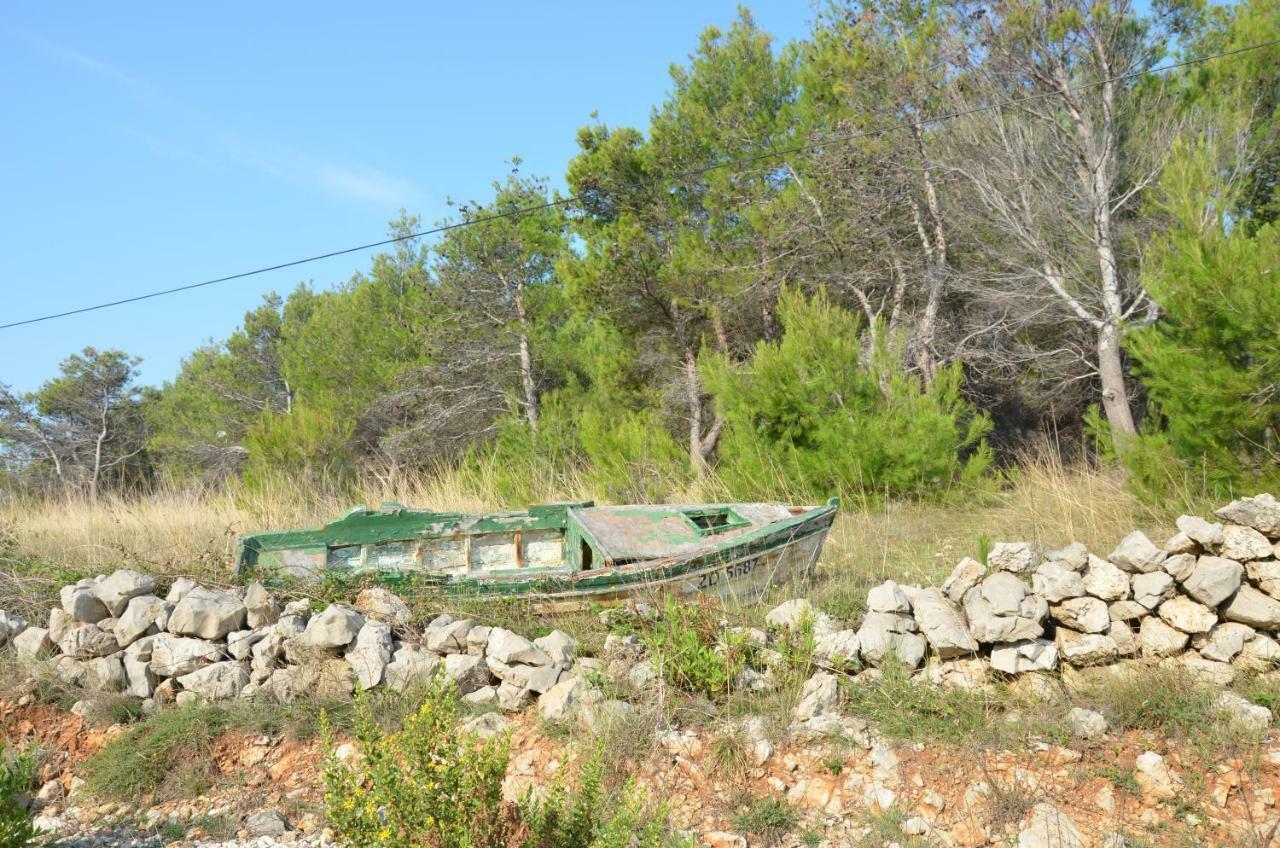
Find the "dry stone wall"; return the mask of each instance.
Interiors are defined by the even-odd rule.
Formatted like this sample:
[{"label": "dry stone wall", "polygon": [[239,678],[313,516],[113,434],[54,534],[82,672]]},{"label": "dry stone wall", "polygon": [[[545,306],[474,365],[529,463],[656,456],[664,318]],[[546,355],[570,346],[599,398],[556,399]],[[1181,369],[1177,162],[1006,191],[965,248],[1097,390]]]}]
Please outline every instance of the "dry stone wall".
[{"label": "dry stone wall", "polygon": [[[856,629],[828,616],[803,599],[787,601],[765,614],[764,628],[728,628],[723,637],[753,644],[752,664],[742,669],[732,685],[747,691],[770,690],[782,656],[773,643],[783,631],[809,628],[814,638],[814,660],[822,669],[806,683],[793,719],[803,729],[826,732],[839,716],[839,675],[855,674],[870,680],[891,657],[938,685],[986,686],[993,674],[1018,675],[1139,660],[1177,664],[1199,679],[1227,686],[1239,672],[1265,672],[1280,663],[1280,502],[1268,494],[1228,503],[1211,520],[1183,515],[1171,537],[1159,544],[1136,531],[1103,556],[1077,543],[1045,552],[1026,542],[998,542],[983,563],[964,558],[940,587],[917,587],[888,581],[869,591],[864,616]],[[143,699],[144,707],[196,699],[348,697],[359,687],[405,691],[443,673],[467,700],[517,712],[534,703],[546,720],[578,719],[589,725],[622,717],[632,708],[623,700],[607,700],[594,682],[602,675],[640,692],[660,684],[659,670],[636,636],[609,635],[602,658],[580,656],[575,639],[559,630],[533,641],[504,628],[442,614],[418,630],[406,603],[383,587],[365,589],[351,606],[333,604],[315,612],[307,599],[281,605],[261,583],[234,592],[177,579],[162,596],[154,578],[128,569],[66,586],[42,627],[0,611],[0,646],[9,645],[23,663],[48,663],[61,680],[93,691],[123,693]]]}]

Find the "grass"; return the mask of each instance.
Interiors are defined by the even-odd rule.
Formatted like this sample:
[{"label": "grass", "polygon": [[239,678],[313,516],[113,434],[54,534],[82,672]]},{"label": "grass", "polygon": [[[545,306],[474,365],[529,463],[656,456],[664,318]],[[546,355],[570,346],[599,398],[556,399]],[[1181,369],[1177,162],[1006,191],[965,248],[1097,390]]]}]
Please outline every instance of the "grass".
[{"label": "grass", "polygon": [[731,825],[738,832],[752,836],[766,844],[775,844],[794,830],[799,820],[798,812],[784,800],[771,796],[762,797],[746,796],[738,803],[737,808],[731,817]]},{"label": "grass", "polygon": [[164,799],[197,795],[209,786],[214,776],[214,766],[211,759],[213,741],[227,726],[228,712],[222,708],[189,706],[160,711],[109,742],[88,761],[86,771],[86,788],[96,796],[134,802],[146,796]]}]

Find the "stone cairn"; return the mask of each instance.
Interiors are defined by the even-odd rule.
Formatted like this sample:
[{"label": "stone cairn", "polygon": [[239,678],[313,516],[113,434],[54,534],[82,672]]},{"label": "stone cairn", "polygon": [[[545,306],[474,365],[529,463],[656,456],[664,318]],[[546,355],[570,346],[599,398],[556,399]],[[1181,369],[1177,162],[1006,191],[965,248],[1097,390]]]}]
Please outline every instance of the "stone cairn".
[{"label": "stone cairn", "polygon": [[[801,599],[787,601],[765,615],[768,628],[726,628],[724,639],[753,645],[753,664],[742,669],[732,685],[748,692],[774,688],[773,668],[784,661],[773,640],[778,633],[810,626],[815,640],[814,662],[823,668],[805,683],[793,719],[818,727],[835,712],[840,674],[856,673],[868,680],[890,656],[938,684],[972,688],[987,685],[992,670],[1009,676],[1141,659],[1178,664],[1196,678],[1226,687],[1239,671],[1264,672],[1280,663],[1280,502],[1266,494],[1234,501],[1216,512],[1219,523],[1188,515],[1177,519],[1177,533],[1161,545],[1134,531],[1103,559],[1077,543],[1042,553],[1025,541],[994,544],[984,564],[965,558],[940,587],[919,588],[888,581],[870,590],[861,626],[849,629]],[[64,587],[45,628],[0,611],[0,646],[10,644],[22,663],[48,662],[59,679],[90,691],[127,694],[142,699],[146,710],[163,703],[271,696],[281,700],[349,697],[358,686],[406,691],[442,673],[468,702],[519,712],[536,700],[542,717],[554,721],[576,716],[591,725],[632,711],[624,700],[607,700],[593,681],[602,675],[640,691],[657,686],[662,675],[637,636],[609,635],[603,658],[579,657],[577,641],[560,630],[531,641],[507,629],[442,615],[415,631],[407,604],[384,587],[367,588],[352,606],[332,604],[315,614],[308,599],[280,605],[259,582],[237,591],[206,588],[180,577],[161,598],[154,577],[124,570]]]}]

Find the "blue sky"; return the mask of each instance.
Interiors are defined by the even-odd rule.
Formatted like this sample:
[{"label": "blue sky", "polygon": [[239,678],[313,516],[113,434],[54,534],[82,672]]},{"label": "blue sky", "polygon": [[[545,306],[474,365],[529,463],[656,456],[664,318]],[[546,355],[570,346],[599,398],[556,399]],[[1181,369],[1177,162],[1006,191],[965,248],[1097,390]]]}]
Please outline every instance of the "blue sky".
[{"label": "blue sky", "polygon": [[[643,125],[668,88],[668,65],[685,59],[707,24],[728,25],[736,14],[734,0],[657,0],[644,4],[553,2],[366,4],[307,3],[227,4],[47,3],[0,7],[0,324],[254,268],[378,239],[402,206],[430,223],[449,213],[446,199],[484,198],[513,155],[524,158],[523,171],[559,179],[575,149],[574,134],[595,110],[607,123]],[[29,391],[56,373],[59,360],[87,345],[121,349],[143,357],[142,381],[157,384],[174,375],[183,356],[208,339],[223,339],[266,291],[288,291],[303,279],[329,287],[369,264],[358,254],[178,295],[0,332],[0,382]],[[775,0],[750,4],[759,24],[782,40],[803,37],[814,15],[809,0]]]}]

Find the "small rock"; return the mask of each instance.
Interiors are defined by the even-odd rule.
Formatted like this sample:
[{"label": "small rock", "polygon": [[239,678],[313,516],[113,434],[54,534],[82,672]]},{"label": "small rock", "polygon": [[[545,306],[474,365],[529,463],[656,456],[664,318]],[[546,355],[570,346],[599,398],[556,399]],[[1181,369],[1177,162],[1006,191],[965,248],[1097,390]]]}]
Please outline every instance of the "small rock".
[{"label": "small rock", "polygon": [[96,624],[83,624],[68,632],[57,644],[62,653],[74,659],[85,659],[105,656],[121,649],[114,636],[103,631]]},{"label": "small rock", "polygon": [[1179,596],[1162,603],[1157,611],[1160,618],[1170,625],[1185,633],[1207,633],[1218,623],[1218,616],[1213,610],[1186,597]]},{"label": "small rock", "polygon": [[245,820],[245,827],[251,836],[261,837],[265,836],[272,837],[282,835],[289,830],[288,822],[282,813],[277,810],[264,810],[249,815]]},{"label": "small rock", "polygon": [[424,641],[427,649],[439,654],[466,653],[469,633],[475,623],[471,618],[446,622],[438,626],[428,626],[424,632]]},{"label": "small rock", "polygon": [[1033,590],[1052,604],[1086,595],[1082,574],[1059,561],[1050,560],[1043,563],[1038,567],[1033,575]]},{"label": "small rock", "polygon": [[110,616],[110,612],[93,591],[94,583],[91,579],[63,587],[60,591],[60,598],[63,611],[76,622],[94,624]]},{"label": "small rock", "polygon": [[819,671],[803,684],[800,700],[793,712],[794,719],[799,722],[804,722],[816,716],[834,711],[839,703],[839,678],[831,673]]},{"label": "small rock", "polygon": [[573,637],[563,631],[557,629],[542,637],[533,640],[533,644],[551,658],[553,664],[563,668],[569,668],[578,654],[578,643]]},{"label": "small rock", "polygon": [[1227,690],[1219,694],[1217,702],[1218,707],[1229,715],[1234,720],[1245,726],[1257,731],[1264,731],[1270,727],[1273,719],[1273,713],[1267,708],[1254,703],[1234,692]]},{"label": "small rock", "polygon": [[1164,571],[1153,571],[1153,572],[1136,575],[1132,578],[1131,587],[1134,600],[1149,610],[1154,609],[1175,593],[1175,585],[1174,578]]},{"label": "small rock", "polygon": [[1083,573],[1083,583],[1088,594],[1109,601],[1118,601],[1128,597],[1130,589],[1130,580],[1129,575],[1112,563],[1092,555],[1091,554]]},{"label": "small rock", "polygon": [[1020,831],[1018,837],[1017,848],[1085,848],[1086,842],[1078,827],[1068,814],[1051,804],[1043,801],[1033,806],[1028,826]]},{"label": "small rock", "polygon": [[[938,589],[928,588],[916,593],[913,609],[914,619],[920,631],[938,656],[944,659],[967,655],[977,651],[979,646],[969,632],[962,614]],[[1105,605],[1102,610],[1105,616]]]},{"label": "small rock", "polygon": [[185,691],[192,692],[210,701],[227,700],[237,697],[249,680],[249,673],[244,664],[236,661],[226,661],[201,668],[189,674],[177,678],[177,682]]},{"label": "small rock", "polygon": [[1230,662],[1243,650],[1245,643],[1256,636],[1256,631],[1247,625],[1234,622],[1225,622],[1213,627],[1197,646],[1202,656],[1220,662]]},{"label": "small rock", "polygon": [[1264,535],[1255,529],[1238,525],[1228,525],[1224,530],[1223,540],[1219,553],[1221,557],[1241,562],[1271,558],[1274,552],[1272,545]]},{"label": "small rock", "polygon": [[944,595],[954,602],[960,603],[967,592],[976,586],[987,575],[987,567],[974,559],[966,557],[955,567],[947,579],[943,582],[941,589]]},{"label": "small rock", "polygon": [[1031,544],[1024,542],[997,542],[991,549],[987,557],[987,563],[990,568],[1020,574],[1030,573],[1036,565],[1036,557],[1034,548]]},{"label": "small rock", "polygon": [[248,586],[245,593],[244,602],[246,610],[246,623],[250,630],[257,630],[275,624],[280,618],[280,607],[276,600],[259,581],[255,581]]},{"label": "small rock", "polygon": [[232,593],[196,586],[185,593],[175,605],[168,622],[168,632],[181,636],[192,636],[208,640],[219,639],[236,630],[243,629],[246,613],[244,603]]},{"label": "small rock", "polygon": [[1143,620],[1138,637],[1144,656],[1157,658],[1173,656],[1183,651],[1190,637],[1186,633],[1172,627],[1159,618],[1151,617]]},{"label": "small rock", "polygon": [[399,646],[393,653],[392,658],[384,670],[385,685],[393,691],[402,693],[410,689],[427,686],[441,664],[440,657],[416,646],[405,644]]},{"label": "small rock", "polygon": [[1242,623],[1259,629],[1268,630],[1280,629],[1280,602],[1248,585],[1243,585],[1222,609],[1222,616],[1229,621]]},{"label": "small rock", "polygon": [[1080,597],[1069,599],[1050,609],[1051,614],[1056,620],[1070,628],[1087,633],[1104,633],[1109,629],[1111,621],[1107,605],[1103,600],[1092,597]]},{"label": "small rock", "polygon": [[1254,497],[1248,497],[1233,501],[1215,512],[1219,518],[1255,529],[1270,538],[1280,537],[1280,503],[1271,494],[1261,494]]},{"label": "small rock", "polygon": [[407,628],[412,620],[412,611],[406,602],[385,587],[373,586],[361,591],[355,600],[355,608],[369,618],[384,622],[399,630]]},{"label": "small rock", "polygon": [[130,600],[136,597],[153,594],[156,587],[155,578],[127,569],[120,569],[94,585],[94,594],[105,605],[111,616],[118,617],[124,612]]},{"label": "small rock", "polygon": [[1184,515],[1176,519],[1176,525],[1181,533],[1204,548],[1215,548],[1223,543],[1223,528],[1221,524],[1214,522],[1212,523],[1198,516]]},{"label": "small rock", "polygon": [[1170,556],[1166,559],[1162,567],[1164,571],[1172,577],[1178,583],[1184,582],[1194,571],[1198,558],[1194,553],[1178,553]]},{"label": "small rock", "polygon": [[867,597],[867,608],[872,611],[890,613],[910,613],[912,609],[911,602],[900,586],[893,580],[889,580],[869,590]]},{"label": "small rock", "polygon": [[527,639],[503,628],[492,628],[487,643],[487,656],[506,664],[551,665],[551,658]]},{"label": "small rock", "polygon": [[1175,798],[1184,782],[1169,769],[1162,756],[1152,751],[1147,751],[1136,759],[1134,776],[1145,798],[1156,800]]},{"label": "small rock", "polygon": [[382,680],[386,667],[392,658],[392,637],[390,625],[374,620],[366,620],[344,656],[351,665],[361,687],[366,690],[377,686]]},{"label": "small rock", "polygon": [[1198,558],[1197,563],[1191,574],[1183,581],[1182,588],[1192,598],[1209,607],[1216,607],[1237,591],[1242,581],[1244,570],[1239,562],[1219,557],[1206,555]]},{"label": "small rock", "polygon": [[355,611],[332,603],[324,611],[310,619],[303,634],[298,639],[301,645],[319,649],[344,648],[352,643],[364,625],[364,617]]},{"label": "small rock", "polygon": [[1100,665],[1113,661],[1118,655],[1118,646],[1110,637],[1102,634],[1093,634],[1081,633],[1059,626],[1056,635],[1059,652],[1064,662],[1080,667]]},{"label": "small rock", "polygon": [[1089,740],[1095,740],[1103,736],[1108,731],[1108,725],[1104,716],[1096,711],[1077,707],[1071,709],[1068,715],[1068,722],[1072,730],[1077,736]]},{"label": "small rock", "polygon": [[992,668],[1006,674],[1020,674],[1037,671],[1050,671],[1057,667],[1059,655],[1057,645],[1052,641],[1045,639],[1034,639],[992,646],[990,660]]}]

